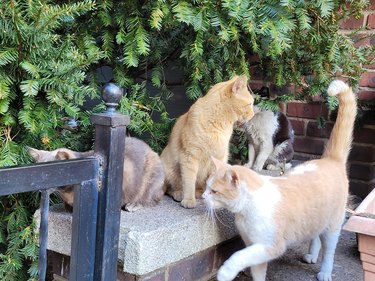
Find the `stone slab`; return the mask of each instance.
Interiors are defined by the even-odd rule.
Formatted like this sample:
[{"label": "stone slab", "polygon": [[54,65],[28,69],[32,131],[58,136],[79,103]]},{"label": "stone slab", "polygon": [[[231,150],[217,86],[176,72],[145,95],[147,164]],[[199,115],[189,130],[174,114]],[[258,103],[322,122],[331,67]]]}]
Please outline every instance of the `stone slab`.
[{"label": "stone slab", "polygon": [[[184,209],[179,203],[174,201],[169,196],[164,196],[162,202],[154,207],[148,208],[132,213],[121,211],[121,219],[119,249],[119,262],[123,267],[124,272],[136,275],[143,275],[178,261],[234,237],[238,234],[234,224],[233,214],[225,210],[217,210],[215,218],[210,217],[202,200],[198,200],[196,209]],[[66,211],[61,203],[50,207],[49,222],[49,232],[48,249],[58,253],[70,256],[72,214]],[[35,214],[38,226],[40,218],[39,210]]]},{"label": "stone slab", "polygon": [[[238,235],[234,222],[234,215],[226,210],[218,210],[213,214],[209,215],[202,199],[198,199],[196,209],[185,209],[179,203],[174,201],[169,196],[164,196],[162,201],[157,206],[139,210],[133,213],[122,211],[121,213],[119,247],[119,263],[123,268],[124,272],[139,276],[144,275],[178,261],[230,239]],[[50,206],[49,223],[49,237],[47,249],[65,255],[70,257],[72,214],[66,211],[62,204]],[[278,176],[280,172],[263,170],[260,174],[271,176]],[[39,226],[40,214],[38,209],[34,215]]]}]

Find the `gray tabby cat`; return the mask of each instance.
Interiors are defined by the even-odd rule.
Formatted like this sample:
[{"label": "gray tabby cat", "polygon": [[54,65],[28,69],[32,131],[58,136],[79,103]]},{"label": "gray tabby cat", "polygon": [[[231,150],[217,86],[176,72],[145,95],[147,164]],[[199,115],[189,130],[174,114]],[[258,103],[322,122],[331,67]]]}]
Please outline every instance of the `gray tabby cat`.
[{"label": "gray tabby cat", "polygon": [[249,155],[248,162],[245,166],[259,172],[264,168],[268,170],[279,170],[283,171],[286,168],[290,168],[291,166],[289,162],[292,160],[294,152],[293,146],[294,136],[294,132],[290,122],[282,112],[277,112],[275,113],[269,110],[261,111],[258,110],[255,114],[253,118],[248,121],[244,125],[245,133],[249,143],[248,145],[249,149],[248,153]]},{"label": "gray tabby cat", "polygon": [[[122,198],[121,202],[122,206],[126,211],[133,212],[148,206],[152,206],[158,203],[165,192],[164,187],[164,172],[162,164],[158,154],[153,151],[146,143],[136,138],[126,136],[125,148],[124,177],[122,191]],[[28,148],[29,153],[36,162],[42,162],[73,159],[93,156],[94,151],[82,152],[78,152],[63,148],[57,149],[53,151],[38,150],[34,148]],[[73,186],[68,186],[57,189],[58,193],[68,207],[73,207]]]}]

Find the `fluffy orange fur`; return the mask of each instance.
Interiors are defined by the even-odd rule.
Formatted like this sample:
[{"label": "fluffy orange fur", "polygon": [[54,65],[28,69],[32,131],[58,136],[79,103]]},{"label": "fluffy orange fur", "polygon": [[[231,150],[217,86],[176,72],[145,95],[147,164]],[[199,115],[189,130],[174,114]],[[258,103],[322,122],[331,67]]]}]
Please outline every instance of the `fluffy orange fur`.
[{"label": "fluffy orange fur", "polygon": [[356,99],[351,89],[344,82],[337,80],[330,84],[327,92],[331,95],[338,95],[339,103],[339,113],[322,159],[309,161],[288,171],[283,177],[274,178],[260,175],[253,171],[241,166],[232,166],[215,159],[216,173],[208,180],[206,190],[203,196],[209,209],[224,207],[235,213],[236,226],[247,247],[231,256],[218,271],[218,281],[233,280],[237,273],[247,267],[251,267],[252,276],[254,281],[265,281],[267,262],[283,254],[289,244],[311,238],[310,250],[303,258],[308,263],[313,263],[317,261],[321,245],[323,243],[323,256],[321,269],[317,276],[319,281],[330,281],[335,250],[344,217],[348,191],[348,180],[346,168],[346,163],[351,144],[352,134],[356,113]]},{"label": "fluffy orange fur", "polygon": [[253,99],[247,87],[247,78],[244,76],[237,76],[230,80],[214,85],[205,96],[198,99],[190,108],[188,112],[179,117],[174,126],[167,145],[161,154],[161,158],[163,163],[166,177],[165,182],[167,189],[167,193],[173,197],[176,201],[181,201],[182,206],[186,208],[194,208],[196,204],[196,197],[200,196],[203,190],[208,175],[212,172],[214,167],[211,162],[210,155],[214,156],[222,161],[226,162],[228,158],[229,148],[229,143],[233,129],[233,124],[239,120],[244,121],[250,119],[253,115]]}]

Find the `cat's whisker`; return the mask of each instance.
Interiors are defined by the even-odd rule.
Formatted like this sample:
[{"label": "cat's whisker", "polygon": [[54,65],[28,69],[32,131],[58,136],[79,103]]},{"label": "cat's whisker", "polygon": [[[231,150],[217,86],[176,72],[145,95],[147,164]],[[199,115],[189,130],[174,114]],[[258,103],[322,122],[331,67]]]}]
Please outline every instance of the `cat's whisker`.
[{"label": "cat's whisker", "polygon": [[210,213],[210,209],[208,208],[207,207],[205,214],[205,222],[213,223],[212,222],[212,218]]},{"label": "cat's whisker", "polygon": [[213,223],[212,217],[212,213],[211,209],[207,207],[206,210],[207,210],[206,214],[206,218],[209,223]]},{"label": "cat's whisker", "polygon": [[214,211],[211,207],[210,209],[207,205],[206,210],[207,210],[205,218],[205,222],[209,221],[208,222],[211,226],[212,224],[212,228],[215,229],[217,225],[216,224],[216,219],[214,217]]},{"label": "cat's whisker", "polygon": [[210,222],[209,214],[209,210],[207,209],[205,213],[204,220],[204,224],[206,224]]},{"label": "cat's whisker", "polygon": [[213,212],[215,216],[217,221],[218,221],[223,225],[227,227],[232,227],[222,221],[220,218],[220,217],[214,209]]}]

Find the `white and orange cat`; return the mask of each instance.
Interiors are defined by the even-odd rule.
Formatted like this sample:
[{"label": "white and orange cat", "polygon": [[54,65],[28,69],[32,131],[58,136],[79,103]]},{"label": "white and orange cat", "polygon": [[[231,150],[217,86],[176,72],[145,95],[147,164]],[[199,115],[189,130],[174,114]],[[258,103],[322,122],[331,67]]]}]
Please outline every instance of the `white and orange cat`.
[{"label": "white and orange cat", "polygon": [[252,275],[254,281],[265,281],[266,275],[267,263],[283,254],[289,245],[295,242],[311,240],[309,251],[303,258],[308,263],[316,263],[322,243],[323,252],[321,268],[317,276],[318,281],[330,281],[334,259],[334,255],[345,213],[345,209],[348,193],[348,180],[346,168],[346,162],[351,146],[352,134],[356,113],[356,99],[350,87],[339,79],[331,83],[328,89],[329,96],[338,96],[339,102],[339,110],[337,119],[324,153],[321,159],[309,161],[290,170],[281,177],[274,178],[260,175],[244,166],[232,166],[213,158],[217,171],[209,178],[203,197],[210,211],[223,207],[235,213],[235,222],[241,236],[246,244],[246,248],[236,252],[220,267],[217,276],[218,281],[226,281],[233,280],[240,271],[250,266]]},{"label": "white and orange cat", "polygon": [[186,208],[194,208],[196,205],[196,198],[202,194],[207,179],[213,170],[214,166],[211,161],[211,155],[222,161],[227,162],[229,151],[229,143],[233,130],[234,123],[239,120],[244,121],[250,119],[253,115],[253,98],[248,89],[246,76],[235,76],[232,80],[219,83],[213,86],[206,95],[198,99],[190,108],[188,112],[179,117],[174,126],[167,145],[160,155],[164,166],[165,174],[165,184],[167,188],[167,193],[173,197],[176,201],[181,201],[182,206]]}]

